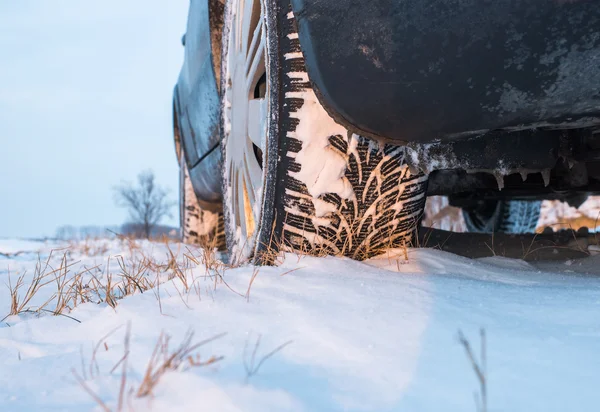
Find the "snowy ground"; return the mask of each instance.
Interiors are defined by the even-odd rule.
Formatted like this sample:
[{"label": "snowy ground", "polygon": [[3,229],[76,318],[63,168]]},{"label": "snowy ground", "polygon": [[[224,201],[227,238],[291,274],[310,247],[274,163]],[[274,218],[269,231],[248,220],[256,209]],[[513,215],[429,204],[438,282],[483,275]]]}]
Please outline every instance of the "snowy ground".
[{"label": "snowy ground", "polygon": [[[529,263],[497,257],[473,260],[431,249],[409,250],[407,262],[403,251],[361,263],[345,259],[287,256],[279,267],[225,269],[201,251],[170,244],[174,260],[164,243],[97,240],[69,245],[0,239],[0,318],[12,311],[8,277],[13,288],[23,274],[18,303],[22,302],[35,272],[42,276],[41,287],[16,315],[6,317],[0,327],[0,411],[60,411],[104,410],[121,410],[192,411],[334,411],[338,410],[409,411],[476,411],[474,396],[481,388],[457,334],[462,329],[477,359],[480,355],[480,328],[486,329],[486,374],[489,411],[584,411],[600,409],[600,256],[592,256],[580,261]],[[170,359],[163,374],[160,369],[167,355],[174,354],[190,330],[195,333],[188,346],[211,338],[215,339]],[[171,337],[168,349],[163,345],[152,364],[150,360],[161,332]],[[149,362],[159,380],[143,379]],[[62,315],[52,316],[59,307]]]}]

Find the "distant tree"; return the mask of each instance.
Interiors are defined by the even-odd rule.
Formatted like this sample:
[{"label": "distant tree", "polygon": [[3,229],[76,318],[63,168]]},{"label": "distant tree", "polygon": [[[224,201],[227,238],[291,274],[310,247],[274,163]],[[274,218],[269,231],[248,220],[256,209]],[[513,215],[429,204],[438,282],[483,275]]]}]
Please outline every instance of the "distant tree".
[{"label": "distant tree", "polygon": [[77,228],[71,225],[64,225],[59,227],[56,231],[56,238],[62,240],[72,240],[77,238],[77,234],[78,232]]},{"label": "distant tree", "polygon": [[[145,236],[143,225],[139,223],[126,222],[121,225],[120,230],[120,234],[129,237],[140,238]],[[153,235],[153,230],[151,229],[150,235]]]},{"label": "distant tree", "polygon": [[168,191],[156,184],[154,173],[149,170],[140,173],[137,178],[137,184],[135,185],[130,182],[125,182],[115,188],[116,201],[118,206],[127,208],[129,212],[131,223],[140,226],[145,237],[149,238],[154,226],[158,224],[162,218],[171,216],[169,211],[174,204],[168,199]]},{"label": "distant tree", "polygon": [[57,228],[55,236],[57,239],[64,240],[81,240],[89,238],[112,238],[114,232],[119,230],[119,226],[94,226],[92,225],[82,226],[64,225]]},{"label": "distant tree", "polygon": [[[179,228],[174,227],[166,225],[158,224],[152,228],[151,233],[151,237],[156,238],[166,237],[174,239],[179,239]],[[131,236],[139,238],[144,236],[143,230],[143,226],[136,223],[126,222],[120,226],[119,233],[126,236]]]}]

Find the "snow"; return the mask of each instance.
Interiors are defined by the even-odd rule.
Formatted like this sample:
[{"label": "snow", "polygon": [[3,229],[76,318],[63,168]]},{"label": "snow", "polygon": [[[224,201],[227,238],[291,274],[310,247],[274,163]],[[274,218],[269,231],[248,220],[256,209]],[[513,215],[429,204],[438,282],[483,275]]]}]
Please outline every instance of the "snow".
[{"label": "snow", "polygon": [[540,227],[551,226],[556,230],[559,228],[572,228],[576,229],[582,226],[592,229],[598,225],[600,214],[600,196],[591,196],[578,208],[570,206],[566,203],[558,201],[543,201],[541,217],[539,224]]},{"label": "snow", "polygon": [[48,242],[42,242],[33,240],[17,239],[8,239],[0,238],[0,253],[9,255],[35,252],[39,250],[46,249],[54,247],[58,247],[58,245],[54,243]]},{"label": "snow", "polygon": [[[146,257],[158,265],[167,263],[171,250],[184,270],[189,293],[170,268],[156,266],[146,277],[161,280],[159,287],[119,299],[114,309],[105,303],[84,303],[64,313],[71,317],[26,313],[4,319],[0,328],[0,411],[78,411],[100,407],[75,379],[73,369],[96,395],[112,409],[117,411],[127,331],[130,327],[123,410],[188,411],[302,411],[370,410],[377,411],[476,411],[473,394],[479,390],[478,382],[456,334],[462,330],[479,357],[479,328],[485,328],[489,411],[535,411],[596,410],[600,402],[600,299],[599,256],[594,256],[578,261],[533,263],[499,257],[474,260],[431,249],[396,250],[363,263],[341,258],[315,258],[286,255],[278,267],[220,269],[215,260],[203,260],[221,273],[227,285],[214,278],[215,271],[202,264],[203,251],[176,244],[99,240],[78,244],[58,245],[2,239],[0,252],[26,250],[21,256],[0,259],[0,276],[5,284],[10,270],[12,285],[20,274],[30,282],[38,256],[44,263],[53,247],[69,247],[53,253],[48,263],[55,269],[68,249],[69,277],[99,265],[81,275],[106,282],[108,273],[119,283],[119,255],[128,266]],[[193,343],[226,333],[192,352],[202,361],[223,356],[211,365],[192,367],[189,362],[161,377],[149,397],[135,397],[160,333],[171,335],[171,348],[176,348],[190,329],[195,332]],[[42,305],[56,290],[56,283],[48,283],[36,295],[28,307]],[[249,377],[244,365],[250,363],[258,337],[255,364],[274,349],[285,345],[262,363],[256,372]],[[0,317],[10,311],[8,287],[0,289]],[[199,265],[184,257],[193,255]],[[46,308],[54,309],[54,300]]]},{"label": "snow", "polygon": [[423,226],[456,232],[467,232],[466,224],[460,208],[450,206],[448,197],[444,196],[429,196],[426,201],[423,222]]},{"label": "snow", "polygon": [[[567,203],[556,200],[545,200],[542,202],[540,218],[537,227],[537,231],[541,232],[544,228],[549,227],[556,231],[562,229],[571,229],[576,230],[583,227],[587,227],[591,231],[600,224],[600,196],[589,196],[587,200],[578,208],[570,206]],[[424,225],[430,227],[457,232],[465,232],[466,228],[464,220],[460,209],[449,205],[447,197],[441,196],[432,196],[427,199],[425,212]]]},{"label": "snow", "polygon": [[[330,146],[329,137],[339,135],[347,139],[348,134],[345,128],[336,123],[327,113],[318,100],[313,90],[309,88],[305,90],[286,92],[286,98],[302,98],[303,104],[297,111],[289,113],[291,117],[299,120],[295,130],[287,133],[289,137],[298,139],[302,144],[302,149],[295,155],[295,160],[300,166],[300,171],[289,173],[305,185],[312,198],[317,218],[326,216],[332,208],[324,202],[315,201],[324,193],[333,193],[339,195],[341,199],[352,200],[355,196],[352,186],[345,176],[347,164],[346,158]],[[354,149],[358,142],[354,135],[348,143],[350,152]],[[302,73],[290,72],[291,78],[298,78]]]}]

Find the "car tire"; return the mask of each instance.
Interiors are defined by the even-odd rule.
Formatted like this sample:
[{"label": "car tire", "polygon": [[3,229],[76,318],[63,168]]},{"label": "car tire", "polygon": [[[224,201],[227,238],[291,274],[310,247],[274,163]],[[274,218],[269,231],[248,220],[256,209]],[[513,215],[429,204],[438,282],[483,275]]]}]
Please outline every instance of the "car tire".
[{"label": "car tire", "polygon": [[476,233],[489,233],[498,232],[514,234],[534,233],[540,216],[541,206],[541,201],[495,200],[486,200],[478,203],[475,207],[463,209],[463,215],[467,230]]},{"label": "car tire", "polygon": [[223,183],[226,237],[232,263],[270,263],[274,256],[273,251],[288,251],[311,255],[332,255],[363,259],[381,253],[386,248],[410,244],[422,215],[426,198],[427,177],[421,173],[413,173],[406,164],[407,154],[404,147],[380,144],[352,133],[334,121],[320,104],[309,80],[298,38],[296,22],[288,0],[245,0],[228,0],[226,4],[221,68]]}]

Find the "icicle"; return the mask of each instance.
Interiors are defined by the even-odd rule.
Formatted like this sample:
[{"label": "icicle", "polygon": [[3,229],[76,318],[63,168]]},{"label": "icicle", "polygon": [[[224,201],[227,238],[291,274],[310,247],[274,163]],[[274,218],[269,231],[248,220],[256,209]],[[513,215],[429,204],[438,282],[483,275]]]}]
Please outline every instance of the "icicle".
[{"label": "icicle", "polygon": [[497,171],[494,171],[493,174],[496,179],[498,187],[498,191],[499,189],[501,191],[504,187],[504,176],[501,172]]},{"label": "icicle", "polygon": [[528,172],[524,169],[521,169],[520,171],[520,175],[522,179],[523,183],[524,182],[526,181],[528,176]]},{"label": "icicle", "polygon": [[550,181],[550,169],[546,169],[541,172],[541,173],[544,183],[545,187],[547,187],[549,185]]}]

